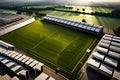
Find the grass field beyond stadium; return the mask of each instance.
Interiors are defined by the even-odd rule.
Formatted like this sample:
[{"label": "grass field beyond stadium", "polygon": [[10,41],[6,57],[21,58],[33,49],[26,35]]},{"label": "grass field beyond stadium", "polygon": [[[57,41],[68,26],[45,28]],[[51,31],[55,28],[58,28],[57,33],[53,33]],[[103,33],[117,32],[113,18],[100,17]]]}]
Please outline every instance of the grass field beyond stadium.
[{"label": "grass field beyond stadium", "polygon": [[88,49],[89,47],[95,39],[95,36],[89,35],[89,34],[76,31],[59,26],[48,23],[42,22],[41,23],[40,19],[36,19],[36,21],[31,24],[28,25],[24,27],[9,33],[3,36],[1,36],[1,40],[2,39],[11,43],[17,47],[19,47],[32,51],[35,55],[40,56],[59,66],[63,69],[70,72],[75,66],[81,58],[86,51],[87,47]]}]

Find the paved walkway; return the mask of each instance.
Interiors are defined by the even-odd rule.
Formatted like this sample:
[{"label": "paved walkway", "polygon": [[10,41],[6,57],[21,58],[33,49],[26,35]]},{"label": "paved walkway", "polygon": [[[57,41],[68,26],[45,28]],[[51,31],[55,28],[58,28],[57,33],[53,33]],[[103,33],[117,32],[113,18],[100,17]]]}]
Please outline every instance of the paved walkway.
[{"label": "paved walkway", "polygon": [[54,77],[56,80],[66,80],[65,77],[64,77],[61,75],[57,73],[53,70],[46,66],[44,66],[43,72],[49,75],[50,76]]},{"label": "paved walkway", "polygon": [[105,33],[109,34],[113,34],[114,36],[114,34],[113,30],[108,28],[104,28],[103,31]]}]

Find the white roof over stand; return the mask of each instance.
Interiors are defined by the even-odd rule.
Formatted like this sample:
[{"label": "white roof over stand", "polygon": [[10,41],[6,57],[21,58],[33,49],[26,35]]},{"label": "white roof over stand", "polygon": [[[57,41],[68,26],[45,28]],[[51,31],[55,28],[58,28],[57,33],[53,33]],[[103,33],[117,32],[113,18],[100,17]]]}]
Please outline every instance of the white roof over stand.
[{"label": "white roof over stand", "polygon": [[107,48],[109,48],[109,46],[110,44],[105,43],[101,42],[100,41],[99,46]]},{"label": "white roof over stand", "polygon": [[56,80],[52,77],[51,77],[47,80]]},{"label": "white roof over stand", "polygon": [[81,28],[84,26],[80,24],[79,23],[78,27]]},{"label": "white roof over stand", "polygon": [[73,21],[72,20],[70,25],[72,25],[72,26],[76,23]]},{"label": "white roof over stand", "polygon": [[52,21],[54,21],[54,18],[51,18]]},{"label": "white roof over stand", "polygon": [[38,64],[33,67],[33,69],[36,69],[40,71],[42,70],[42,67],[44,64],[40,62]]},{"label": "white roof over stand", "polygon": [[114,70],[113,76],[113,80],[120,80],[120,71]]},{"label": "white roof over stand", "polygon": [[111,41],[105,39],[101,39],[101,42],[104,43],[110,44]]},{"label": "white roof over stand", "polygon": [[15,58],[13,57],[17,56],[15,52],[11,57],[11,58]]},{"label": "white roof over stand", "polygon": [[68,21],[66,20],[64,22],[66,25]]},{"label": "white roof over stand", "polygon": [[10,63],[5,64],[8,68],[16,64],[13,62],[8,62]]},{"label": "white roof over stand", "polygon": [[110,40],[111,42],[112,38],[110,37],[103,36],[102,38],[108,40]]},{"label": "white roof over stand", "polygon": [[30,59],[30,57],[27,57],[25,58],[20,62],[24,63]]},{"label": "white roof over stand", "polygon": [[34,79],[37,80],[46,80],[48,77],[48,75],[44,73],[42,73],[36,78]]},{"label": "white roof over stand", "polygon": [[1,40],[0,41],[0,45],[5,46],[3,47],[9,46],[6,48],[10,47],[14,47],[14,46]]},{"label": "white roof over stand", "polygon": [[112,41],[119,42],[120,44],[120,39],[114,39],[116,38],[112,39]]},{"label": "white roof over stand", "polygon": [[7,55],[11,53],[12,52],[14,51],[7,50],[7,52],[3,53]]},{"label": "white roof over stand", "polygon": [[92,59],[88,59],[87,63],[88,67],[91,67],[93,69],[98,70],[99,66],[100,66],[100,62],[96,60]]},{"label": "white roof over stand", "polygon": [[120,43],[115,42],[111,42],[111,46],[112,45],[119,47],[120,47]]},{"label": "white roof over stand", "polygon": [[28,65],[32,62],[35,61],[31,58],[24,64]]},{"label": "white roof over stand", "polygon": [[70,25],[71,23],[71,21],[68,21],[67,24]]},{"label": "white roof over stand", "polygon": [[57,22],[60,22],[62,20],[58,19]]},{"label": "white roof over stand", "polygon": [[16,77],[14,77],[9,80],[19,80],[18,77],[14,76]]},{"label": "white roof over stand", "polygon": [[104,74],[105,75],[111,77],[113,72],[113,68],[109,66],[107,66],[107,65],[102,63],[99,69],[100,73]]},{"label": "white roof over stand", "polygon": [[1,61],[1,63],[5,64],[11,61],[7,59],[5,59]]},{"label": "white roof over stand", "polygon": [[90,30],[91,28],[91,26],[89,26],[88,25],[87,30]]},{"label": "white roof over stand", "polygon": [[82,28],[85,29],[88,27],[85,25],[84,24]]},{"label": "white roof over stand", "polygon": [[110,51],[109,50],[108,55],[117,59],[120,59],[120,54],[116,52]]},{"label": "white roof over stand", "polygon": [[80,23],[76,23],[73,25],[77,27],[79,24]]},{"label": "white roof over stand", "polygon": [[5,48],[0,47],[0,54],[4,49]]},{"label": "white roof over stand", "polygon": [[61,23],[65,22],[63,21],[65,20],[61,20]]},{"label": "white roof over stand", "polygon": [[109,57],[106,57],[104,61],[106,63],[111,65],[115,67],[117,67],[118,63],[118,61]]},{"label": "white roof over stand", "polygon": [[53,20],[56,21],[57,21],[57,19]]},{"label": "white roof over stand", "polygon": [[51,16],[50,18],[49,16],[48,20],[52,20]]},{"label": "white roof over stand", "polygon": [[55,19],[55,20],[57,23],[59,19]]},{"label": "white roof over stand", "polygon": [[16,60],[20,58],[22,55],[23,54],[19,54],[15,57],[13,58],[16,59]]},{"label": "white roof over stand", "polygon": [[101,28],[104,26],[94,25],[94,27]]},{"label": "white roof over stand", "polygon": [[103,60],[105,56],[104,54],[101,54],[97,52],[93,52],[92,54],[94,58],[96,58],[103,61]]},{"label": "white roof over stand", "polygon": [[4,49],[4,50],[1,51],[2,54],[4,54],[8,51]]},{"label": "white roof over stand", "polygon": [[33,62],[28,65],[31,67],[32,67],[39,63],[38,61],[34,60]]},{"label": "white roof over stand", "polygon": [[96,28],[92,26],[91,31],[95,31]]},{"label": "white roof over stand", "polygon": [[10,56],[10,57],[16,53],[12,52],[9,54],[7,55]]},{"label": "white roof over stand", "polygon": [[[49,19],[45,17],[42,19],[45,19],[45,18],[49,20],[61,23],[63,23],[71,26],[68,28],[72,28],[70,27],[75,26],[75,29],[80,30],[85,29],[82,31],[87,32],[92,34],[96,34],[94,33],[93,32],[96,32],[97,34],[95,35],[100,35],[98,33],[101,33],[101,31],[103,28],[104,27],[100,26],[89,24],[82,22],[81,22],[70,20],[63,18],[53,16],[49,16],[50,19]],[[56,20],[57,17],[58,20]],[[64,24],[63,26],[65,26]],[[91,32],[89,31],[93,31]],[[46,21],[47,20],[45,20],[45,21]],[[81,28],[83,29],[80,29]],[[85,31],[86,30],[88,31]]]},{"label": "white roof over stand", "polygon": [[110,49],[110,50],[120,53],[120,47],[112,46],[111,44]]},{"label": "white roof over stand", "polygon": [[97,46],[99,47],[96,48],[98,52],[104,53],[107,54],[108,50],[108,49]]},{"label": "white roof over stand", "polygon": [[100,32],[100,28],[98,28],[94,30],[96,31],[94,32]]},{"label": "white roof over stand", "polygon": [[103,36],[109,37],[113,37],[113,35],[107,34],[106,34]]},{"label": "white roof over stand", "polygon": [[120,40],[120,37],[114,36],[112,37],[115,39],[116,39]]}]

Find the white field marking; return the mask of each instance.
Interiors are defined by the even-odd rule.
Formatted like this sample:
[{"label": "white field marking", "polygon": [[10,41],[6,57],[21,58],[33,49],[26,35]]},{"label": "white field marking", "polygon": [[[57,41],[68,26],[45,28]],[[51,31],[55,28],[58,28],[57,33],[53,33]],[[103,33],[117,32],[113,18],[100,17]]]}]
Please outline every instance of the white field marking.
[{"label": "white field marking", "polygon": [[73,40],[65,47],[55,56],[61,55],[59,54],[62,53],[69,45],[80,37],[79,35],[78,37],[77,37]]},{"label": "white field marking", "polygon": [[[86,53],[86,51],[81,58],[79,60],[73,69],[72,72],[74,71],[82,59],[85,57]],[[78,49],[77,53],[79,51]]]},{"label": "white field marking", "polygon": [[35,48],[43,42],[52,36],[58,32],[58,30],[56,31],[50,35],[46,38],[40,41],[34,46],[31,48],[34,49]]}]

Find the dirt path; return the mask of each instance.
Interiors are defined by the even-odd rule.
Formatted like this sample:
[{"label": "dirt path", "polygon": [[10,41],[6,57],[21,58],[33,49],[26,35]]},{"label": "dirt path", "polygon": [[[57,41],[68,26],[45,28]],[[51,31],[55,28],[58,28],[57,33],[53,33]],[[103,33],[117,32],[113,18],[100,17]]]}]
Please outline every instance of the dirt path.
[{"label": "dirt path", "polygon": [[105,33],[109,34],[113,34],[114,36],[114,34],[113,30],[108,28],[104,28],[103,31]]}]

